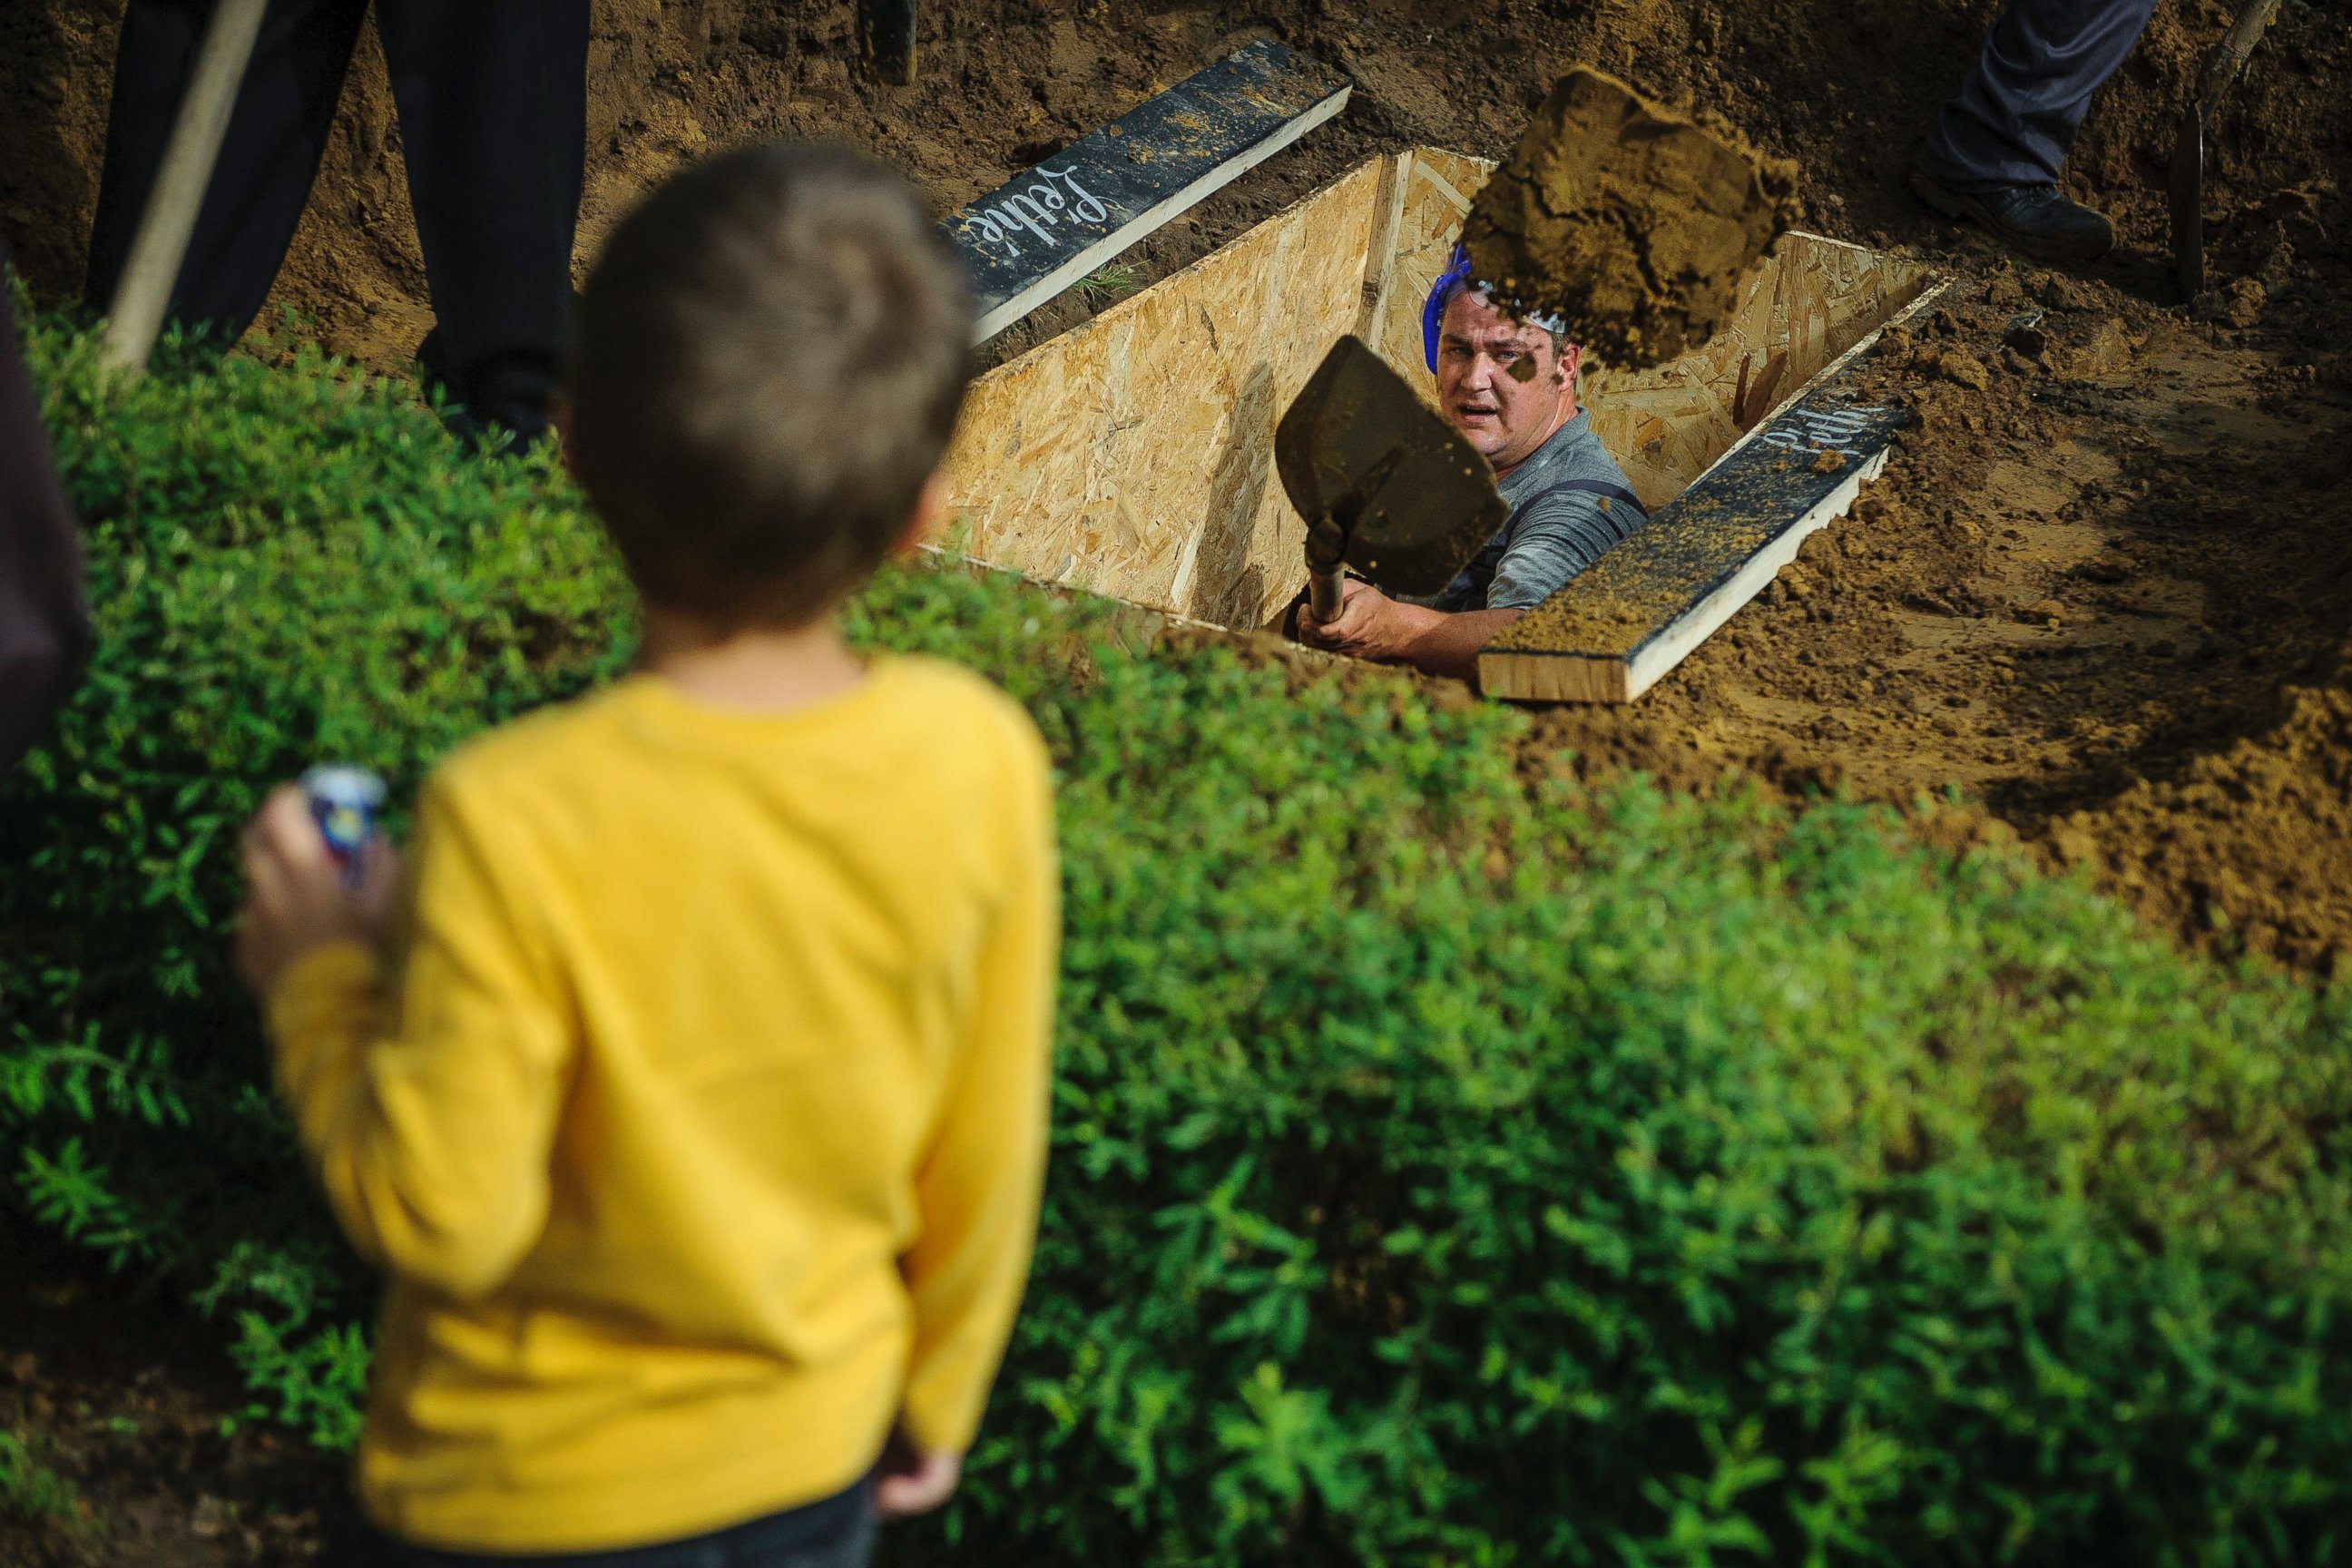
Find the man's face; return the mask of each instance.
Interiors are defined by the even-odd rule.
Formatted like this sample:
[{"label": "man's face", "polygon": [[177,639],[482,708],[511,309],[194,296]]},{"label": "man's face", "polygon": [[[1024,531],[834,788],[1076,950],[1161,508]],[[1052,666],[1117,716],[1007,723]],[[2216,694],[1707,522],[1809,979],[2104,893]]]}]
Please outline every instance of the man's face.
[{"label": "man's face", "polygon": [[1485,454],[1498,471],[1511,468],[1536,450],[1575,410],[1574,377],[1580,352],[1571,344],[1563,357],[1555,357],[1551,336],[1540,327],[1510,320],[1473,289],[1456,289],[1442,317],[1436,377],[1442,409],[1472,446]]}]

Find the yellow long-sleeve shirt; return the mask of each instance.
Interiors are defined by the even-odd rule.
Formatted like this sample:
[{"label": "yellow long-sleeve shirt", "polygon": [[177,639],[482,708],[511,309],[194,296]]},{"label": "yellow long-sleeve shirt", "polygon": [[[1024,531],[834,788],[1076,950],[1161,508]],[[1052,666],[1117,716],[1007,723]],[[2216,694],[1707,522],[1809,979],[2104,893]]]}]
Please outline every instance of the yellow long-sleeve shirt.
[{"label": "yellow long-sleeve shirt", "polygon": [[501,729],[446,759],[424,791],[412,855],[413,900],[392,974],[356,944],[319,950],[288,973],[268,1006],[281,1086],[339,1219],[390,1280],[358,1471],[362,1507],[381,1527],[422,1545],[508,1552],[593,1550],[685,1537],[833,1494],[862,1475],[897,1419],[926,1448],[968,1446],[1014,1315],[1033,1240],[1044,1162],[1057,918],[1047,762],[1027,717],[982,681],[943,664],[886,658],[845,697],[782,717],[708,710],[651,676]]}]

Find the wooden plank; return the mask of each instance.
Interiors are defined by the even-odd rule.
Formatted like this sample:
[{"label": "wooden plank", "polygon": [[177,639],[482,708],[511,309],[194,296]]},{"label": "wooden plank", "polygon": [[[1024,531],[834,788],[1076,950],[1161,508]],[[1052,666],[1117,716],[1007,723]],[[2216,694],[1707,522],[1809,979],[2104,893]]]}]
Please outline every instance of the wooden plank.
[{"label": "wooden plank", "polygon": [[1360,293],[1361,305],[1352,336],[1375,344],[1381,337],[1381,315],[1391,298],[1391,281],[1408,182],[1412,175],[1414,154],[1410,151],[1382,159],[1382,184],[1376,205],[1381,216],[1374,229]]},{"label": "wooden plank", "polygon": [[1351,92],[1345,76],[1275,41],[1258,41],[1226,57],[950,216],[941,225],[971,268],[979,308],[975,342],[991,337],[1125,248],[1339,111]]},{"label": "wooden plank", "polygon": [[[1479,656],[1480,685],[1487,694],[1518,700],[1626,702],[1637,698],[1763,588],[1808,535],[1849,510],[1862,485],[1882,469],[1893,434],[1909,417],[1903,410],[1868,401],[1860,389],[1857,362],[1877,340],[1881,327],[1843,353],[1822,377],[1738,444],[1644,525],[1504,632]],[[1939,285],[1918,297],[1895,321],[1908,321],[1943,291]]]},{"label": "wooden plank", "polygon": [[1368,251],[1386,212],[1381,189],[1394,159],[1376,158],[1202,259],[975,381],[946,465],[951,507],[961,516],[963,551],[984,562],[1228,627],[1256,627],[1285,603],[1303,581],[1304,523],[1289,509],[1273,470],[1273,426],[1336,338],[1352,329],[1360,311]]}]

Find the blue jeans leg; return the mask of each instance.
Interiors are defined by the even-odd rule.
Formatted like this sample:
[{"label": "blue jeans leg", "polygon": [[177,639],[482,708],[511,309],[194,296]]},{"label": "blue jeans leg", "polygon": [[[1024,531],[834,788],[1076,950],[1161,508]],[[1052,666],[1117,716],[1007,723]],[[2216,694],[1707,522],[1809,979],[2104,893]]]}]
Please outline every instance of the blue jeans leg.
[{"label": "blue jeans leg", "polygon": [[2054,183],[2094,94],[2127,57],[2152,14],[2154,0],[2013,0],[1989,35],[1979,60],[1958,96],[1946,103],[1922,150],[1920,163],[1927,175],[1955,189],[1979,191]]}]

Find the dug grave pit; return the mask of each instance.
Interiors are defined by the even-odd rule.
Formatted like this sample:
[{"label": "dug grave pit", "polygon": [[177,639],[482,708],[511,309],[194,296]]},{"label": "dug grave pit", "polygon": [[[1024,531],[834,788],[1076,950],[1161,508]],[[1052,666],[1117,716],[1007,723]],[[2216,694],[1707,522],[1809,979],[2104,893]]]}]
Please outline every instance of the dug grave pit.
[{"label": "dug grave pit", "polygon": [[[1256,630],[1278,614],[1302,584],[1305,523],[1288,505],[1274,470],[1275,426],[1339,335],[1360,336],[1434,404],[1434,386],[1423,357],[1420,305],[1445,265],[1491,163],[1426,146],[1375,158],[1191,266],[976,380],[947,469],[963,552],[982,563],[1225,629]],[[1824,374],[1900,314],[1921,308],[1937,279],[1916,261],[1792,230],[1742,286],[1730,315],[1702,347],[1642,371],[1613,368],[1588,354],[1580,389],[1597,431],[1654,520],[1738,446],[1768,437]],[[1807,502],[1812,527],[1843,511],[1884,453],[1883,444],[1851,456],[1852,469]],[[1498,693],[1547,698],[1578,694],[1545,689]]]}]

